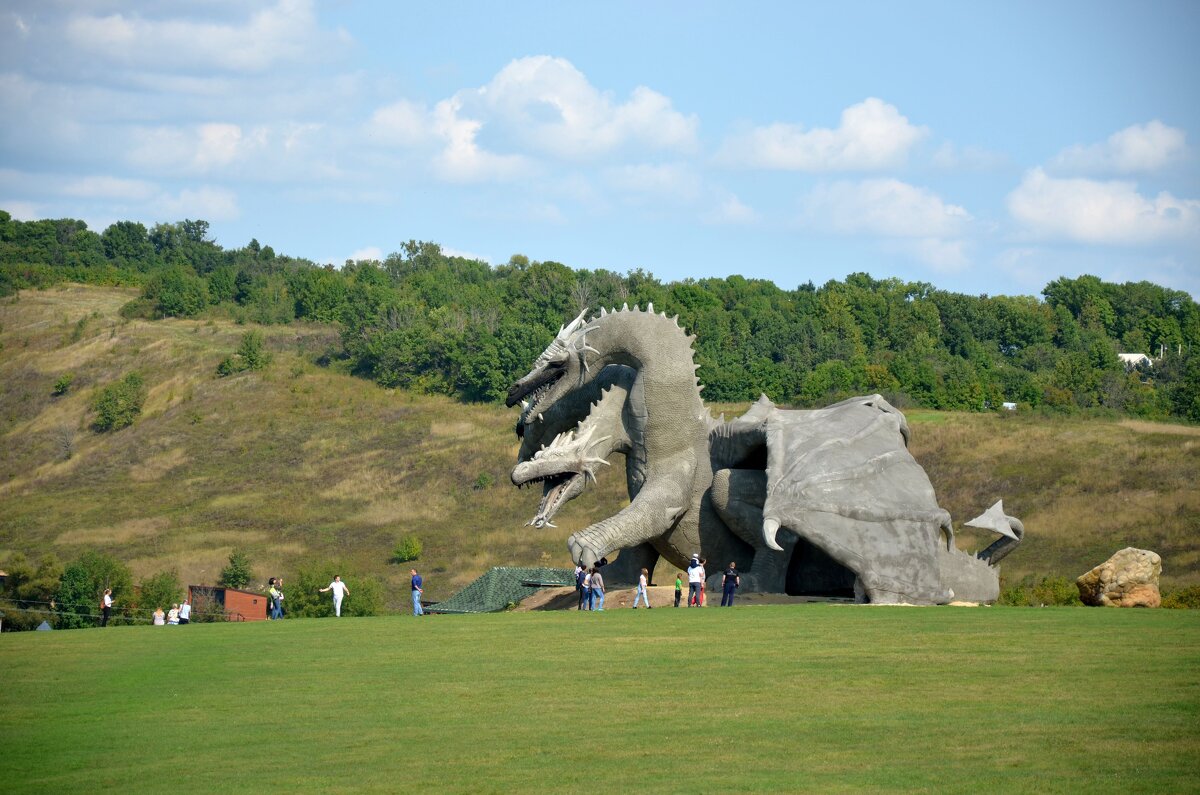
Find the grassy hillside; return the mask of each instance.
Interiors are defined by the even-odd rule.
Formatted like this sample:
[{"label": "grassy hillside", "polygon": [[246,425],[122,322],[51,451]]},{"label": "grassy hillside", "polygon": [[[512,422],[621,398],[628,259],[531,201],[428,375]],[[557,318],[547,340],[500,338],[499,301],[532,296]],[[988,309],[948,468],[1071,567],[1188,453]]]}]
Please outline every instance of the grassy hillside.
[{"label": "grassy hillside", "polygon": [[[557,530],[522,527],[537,507],[534,493],[513,489],[506,478],[516,453],[513,410],[395,392],[313,363],[338,342],[335,328],[315,324],[263,328],[275,361],[266,371],[217,379],[215,366],[235,349],[246,328],[229,321],[124,321],[116,312],[135,293],[117,289],[70,287],[21,293],[0,303],[0,563],[8,553],[53,551],[67,561],[88,547],[109,551],[130,562],[135,578],[174,566],[187,582],[213,582],[234,546],[248,549],[260,581],[272,574],[288,575],[307,558],[338,558],[348,570],[376,574],[389,586],[392,605],[404,603],[408,567],[388,563],[398,538],[416,533],[426,548],[420,562],[431,598],[444,598],[492,565],[567,565],[564,540],[570,533],[620,508],[624,479],[606,472],[599,487],[560,513]],[[929,472],[942,503],[960,524],[999,498],[1027,524],[1027,542],[1003,564],[1006,578],[1052,574],[1074,577],[1128,544],[1162,553],[1165,585],[1200,584],[1200,428],[1086,419],[932,413],[910,412],[915,454]],[[103,435],[90,430],[89,404],[96,389],[136,369],[150,388],[142,418],[130,428]],[[67,372],[75,376],[70,391],[55,398],[54,383]]]},{"label": "grassy hillside", "polygon": [[984,608],[887,608],[801,605],[718,609],[405,617],[11,634],[0,637],[1,711],[10,730],[0,733],[0,781],[12,792],[393,792],[399,789],[445,792],[876,792],[1195,792],[1200,739],[1200,698],[1194,674],[1200,664],[1200,615],[1193,611]]}]

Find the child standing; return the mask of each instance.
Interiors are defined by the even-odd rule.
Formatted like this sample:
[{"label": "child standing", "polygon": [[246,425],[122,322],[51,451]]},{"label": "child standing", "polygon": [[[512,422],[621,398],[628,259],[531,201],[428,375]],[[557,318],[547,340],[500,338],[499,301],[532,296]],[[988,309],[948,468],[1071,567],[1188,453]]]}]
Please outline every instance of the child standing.
[{"label": "child standing", "polygon": [[677,572],[675,584],[674,607],[679,608],[682,594],[682,572]]}]

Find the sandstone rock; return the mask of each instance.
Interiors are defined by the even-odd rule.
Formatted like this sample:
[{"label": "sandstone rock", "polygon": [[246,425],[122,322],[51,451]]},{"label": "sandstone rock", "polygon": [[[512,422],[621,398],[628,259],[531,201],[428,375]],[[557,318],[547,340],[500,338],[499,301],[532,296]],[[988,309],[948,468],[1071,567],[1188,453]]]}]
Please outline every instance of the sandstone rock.
[{"label": "sandstone rock", "polygon": [[1161,572],[1161,559],[1159,555],[1151,551],[1128,547],[1116,553],[1107,561],[1081,576],[1076,581],[1082,603],[1094,606],[1137,607],[1156,607],[1160,606],[1159,580]]}]

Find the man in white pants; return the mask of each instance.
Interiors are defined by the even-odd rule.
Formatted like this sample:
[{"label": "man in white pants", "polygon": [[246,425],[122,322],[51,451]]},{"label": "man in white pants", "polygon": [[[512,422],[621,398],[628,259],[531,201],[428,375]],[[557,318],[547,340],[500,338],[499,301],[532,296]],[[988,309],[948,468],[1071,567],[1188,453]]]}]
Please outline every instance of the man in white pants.
[{"label": "man in white pants", "polygon": [[340,575],[336,575],[328,587],[319,590],[319,592],[325,592],[332,591],[335,613],[335,617],[340,617],[340,613],[343,596],[349,594],[349,591],[345,584],[340,580]]}]

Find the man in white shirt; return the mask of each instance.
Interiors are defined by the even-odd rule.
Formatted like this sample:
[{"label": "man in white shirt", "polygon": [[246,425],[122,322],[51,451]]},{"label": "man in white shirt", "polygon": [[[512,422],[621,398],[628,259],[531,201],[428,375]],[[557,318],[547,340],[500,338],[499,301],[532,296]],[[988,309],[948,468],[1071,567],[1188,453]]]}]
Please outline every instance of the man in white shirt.
[{"label": "man in white shirt", "polygon": [[700,606],[700,593],[703,586],[703,581],[704,571],[699,561],[698,555],[693,555],[688,566],[688,580],[689,586],[688,607]]},{"label": "man in white shirt", "polygon": [[179,621],[180,625],[186,625],[190,623],[190,614],[191,610],[190,599],[185,599],[185,602],[179,607]]},{"label": "man in white shirt", "polygon": [[335,613],[335,617],[340,617],[340,612],[343,596],[349,594],[348,589],[340,579],[340,575],[336,575],[328,587],[319,590],[319,592],[325,592],[332,591]]}]

